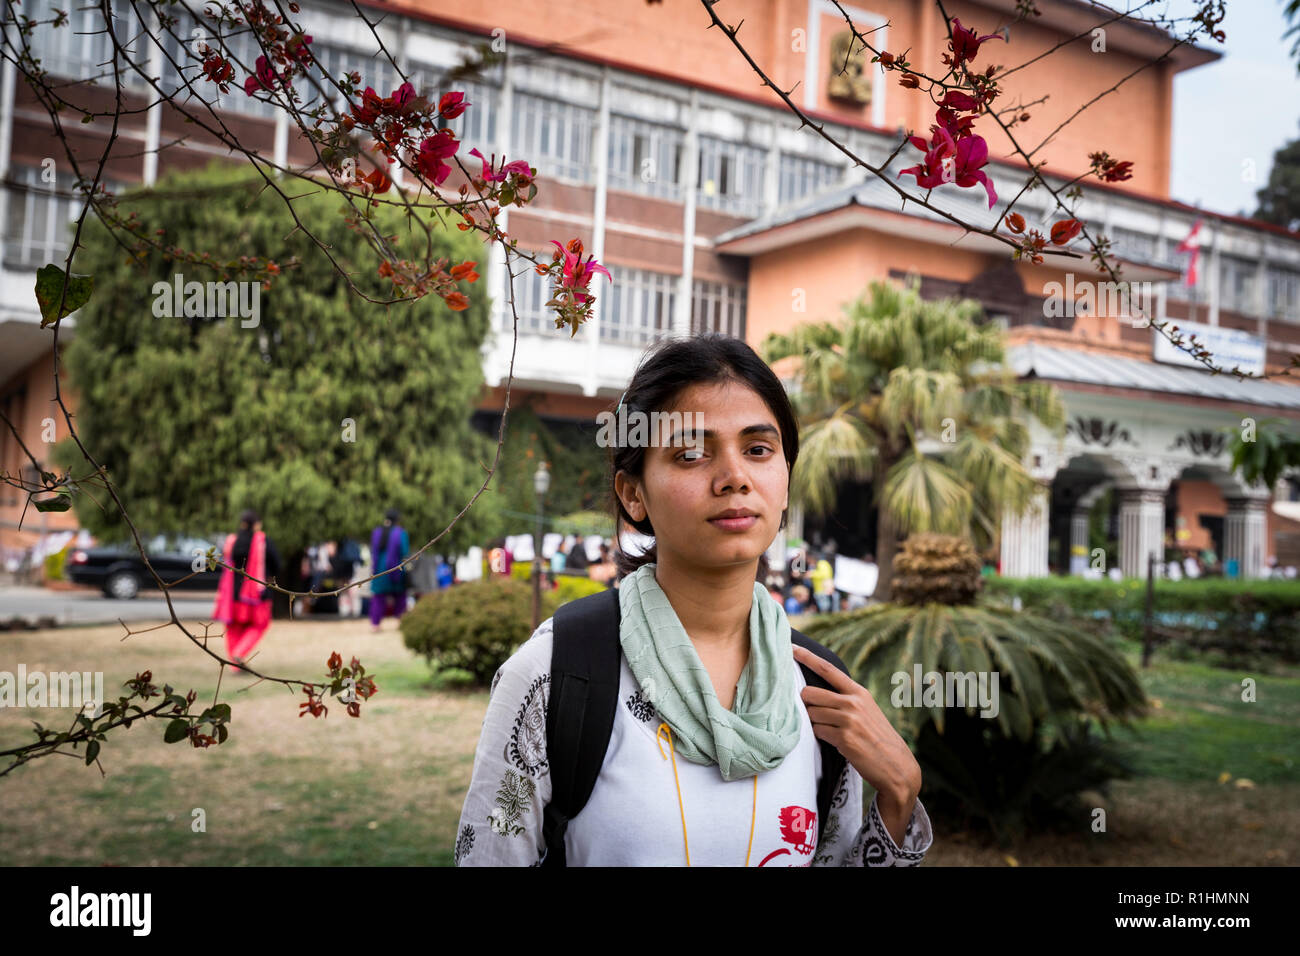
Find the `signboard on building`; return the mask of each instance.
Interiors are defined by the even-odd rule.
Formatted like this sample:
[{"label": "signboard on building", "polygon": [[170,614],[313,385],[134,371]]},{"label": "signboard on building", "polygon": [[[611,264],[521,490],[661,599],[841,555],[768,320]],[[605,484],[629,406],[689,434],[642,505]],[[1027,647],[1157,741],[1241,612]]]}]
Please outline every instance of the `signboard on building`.
[{"label": "signboard on building", "polygon": [[[1263,339],[1242,330],[1175,320],[1170,325],[1178,325],[1177,334],[1181,334],[1185,345],[1190,344],[1190,336],[1195,335],[1200,345],[1209,350],[1212,363],[1226,371],[1236,366],[1246,374],[1263,376],[1265,369],[1265,347]],[[1153,357],[1155,361],[1201,368],[1206,367],[1187,351],[1172,344],[1166,336],[1153,328]]]}]

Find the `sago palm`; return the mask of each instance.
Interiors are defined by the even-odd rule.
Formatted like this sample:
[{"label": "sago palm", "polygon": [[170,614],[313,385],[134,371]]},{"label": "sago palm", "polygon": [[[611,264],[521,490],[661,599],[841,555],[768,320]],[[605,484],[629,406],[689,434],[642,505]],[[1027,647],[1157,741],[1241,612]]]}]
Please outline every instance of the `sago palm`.
[{"label": "sago palm", "polygon": [[1065,417],[1056,389],[1042,383],[1020,381],[1005,366],[1001,330],[978,322],[981,307],[972,300],[923,301],[914,284],[904,290],[875,280],[862,297],[845,305],[841,321],[804,324],[785,334],[771,334],[762,346],[769,363],[791,355],[802,359],[792,397],[802,424],[800,460],[793,479],[792,496],[807,512],[823,514],[835,508],[838,483],[846,479],[871,480],[878,509],[876,557],[881,571],[875,596],[889,599],[893,558],[899,534],[932,531],[969,535],[983,548],[995,540],[1004,508],[1023,509],[1035,491],[1035,482],[1022,463],[1028,444],[1027,420],[1033,416],[1050,429],[1060,429]]}]

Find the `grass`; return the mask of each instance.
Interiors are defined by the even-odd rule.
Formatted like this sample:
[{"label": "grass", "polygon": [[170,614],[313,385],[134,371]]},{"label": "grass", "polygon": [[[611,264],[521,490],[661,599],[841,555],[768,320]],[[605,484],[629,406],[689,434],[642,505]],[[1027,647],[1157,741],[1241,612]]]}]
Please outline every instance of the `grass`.
[{"label": "grass", "polygon": [[[281,687],[226,676],[222,698],[233,706],[228,743],[204,750],[162,743],[163,722],[140,724],[111,735],[99,757],[106,773],[64,757],[45,757],[0,779],[0,839],[10,863],[24,865],[448,865],[487,698],[486,690],[465,690],[431,678],[423,661],[406,650],[391,619],[373,636],[366,621],[274,622],[254,663],[274,675],[320,680],[329,653],[360,657],[380,687],[357,720],[335,702],[324,719],[298,718],[299,699]],[[1039,834],[1004,852],[934,821],[937,833],[925,865],[1186,865],[1289,864],[1300,841],[1300,750],[1295,729],[1300,720],[1300,675],[1257,676],[1257,703],[1242,703],[1240,680],[1250,675],[1157,656],[1141,680],[1160,706],[1133,731],[1117,730],[1114,739],[1146,776],[1116,783],[1096,804],[1107,809],[1107,832],[1094,834],[1083,819],[1077,834]],[[140,633],[125,641],[118,626],[0,634],[0,670],[104,670],[106,694],[139,671],[211,701],[217,668],[173,627]],[[0,749],[30,740],[31,719],[58,727],[70,720],[70,711],[0,708]],[[195,830],[196,810],[203,810],[205,830]]]}]

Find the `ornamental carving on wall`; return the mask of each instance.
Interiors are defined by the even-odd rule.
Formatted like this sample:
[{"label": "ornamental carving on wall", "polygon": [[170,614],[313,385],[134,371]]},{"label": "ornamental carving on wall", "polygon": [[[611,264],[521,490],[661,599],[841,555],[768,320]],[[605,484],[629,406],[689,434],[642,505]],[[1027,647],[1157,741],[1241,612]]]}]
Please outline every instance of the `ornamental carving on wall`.
[{"label": "ornamental carving on wall", "polygon": [[1074,434],[1083,445],[1096,445],[1107,448],[1121,441],[1137,446],[1127,429],[1121,427],[1117,421],[1107,422],[1098,417],[1086,418],[1078,416],[1066,426],[1067,434]]},{"label": "ornamental carving on wall", "polygon": [[832,40],[827,93],[830,98],[862,107],[871,102],[871,85],[870,65],[866,47],[857,40],[852,31],[846,30],[835,34]]},{"label": "ornamental carving on wall", "polygon": [[1185,448],[1197,455],[1217,457],[1223,454],[1226,446],[1226,435],[1222,432],[1204,429],[1200,430],[1190,429],[1178,435],[1169,450]]}]

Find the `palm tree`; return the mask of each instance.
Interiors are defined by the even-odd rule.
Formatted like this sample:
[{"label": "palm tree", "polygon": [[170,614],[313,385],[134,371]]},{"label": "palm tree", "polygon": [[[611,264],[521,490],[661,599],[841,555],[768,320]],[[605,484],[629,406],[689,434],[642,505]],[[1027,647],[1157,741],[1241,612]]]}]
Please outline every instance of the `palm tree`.
[{"label": "palm tree", "polygon": [[1027,417],[1032,415],[1050,429],[1059,429],[1065,420],[1060,397],[1049,384],[1019,381],[1005,365],[1001,332],[990,324],[979,324],[980,305],[972,300],[923,301],[914,284],[903,290],[875,280],[862,297],[845,305],[842,321],[803,324],[788,334],[771,334],[762,346],[767,362],[797,355],[802,361],[793,399],[802,423],[800,462],[793,479],[792,497],[810,513],[826,514],[835,507],[839,481],[871,479],[879,514],[876,553],[880,574],[876,597],[889,600],[893,560],[899,534],[930,531],[970,535],[981,549],[996,541],[1004,509],[1023,510],[1037,487],[1022,461],[1028,445]]}]

